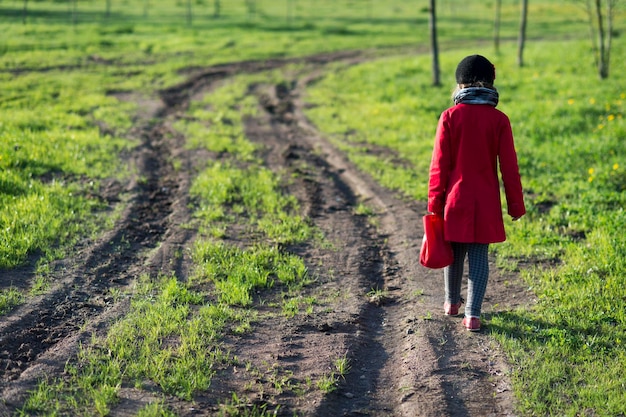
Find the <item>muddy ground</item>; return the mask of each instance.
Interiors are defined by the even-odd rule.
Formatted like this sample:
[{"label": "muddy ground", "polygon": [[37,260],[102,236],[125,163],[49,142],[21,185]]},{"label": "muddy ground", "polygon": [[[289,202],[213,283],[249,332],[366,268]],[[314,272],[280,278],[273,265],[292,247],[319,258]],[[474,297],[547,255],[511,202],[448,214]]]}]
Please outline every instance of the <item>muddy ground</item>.
[{"label": "muddy ground", "polygon": [[[143,100],[133,128],[126,136],[139,144],[124,157],[138,172],[129,182],[105,181],[100,196],[113,207],[125,205],[115,228],[93,241],[82,241],[71,257],[53,264],[51,289],[44,295],[35,296],[0,320],[0,415],[13,415],[42,376],[61,375],[66,362],[74,360],[79,344],[88,342],[93,334],[102,334],[110,323],[128,310],[128,299],[113,297],[111,289],[126,290],[139,275],[148,272],[153,276],[171,271],[184,280],[192,268],[186,250],[195,239],[195,231],[184,226],[190,221],[189,185],[204,161],[214,155],[185,149],[185,138],[170,128],[193,98],[208,94],[216,85],[238,74],[281,68],[292,62],[304,63],[298,73],[290,74],[291,84],[251,86],[247,92],[259,100],[259,116],[245,120],[246,136],[263,148],[261,156],[269,168],[287,175],[297,173],[287,190],[298,198],[304,213],[334,244],[329,249],[304,244],[288,249],[303,257],[317,281],[304,291],[327,295],[324,308],[313,315],[300,314],[293,318],[272,315],[254,325],[254,331],[242,337],[228,336],[223,345],[243,362],[250,361],[259,372],[255,380],[246,370],[231,367],[219,370],[209,391],[198,394],[192,403],[166,396],[166,404],[180,416],[213,416],[234,391],[251,404],[264,404],[280,416],[513,416],[515,408],[505,357],[489,335],[489,316],[528,301],[529,297],[517,276],[497,270],[494,264],[483,310],[486,324],[480,333],[465,332],[460,319],[443,316],[442,272],[422,268],[417,259],[422,236],[421,217],[426,210],[423,202],[410,201],[382,187],[352,165],[303,115],[307,85],[322,76],[331,62],[353,64],[371,58],[364,52],[346,52],[291,59],[236,63],[189,70],[188,81],[158,94],[158,99],[142,99],[136,94],[111,92],[123,100]],[[295,381],[315,380],[329,371],[333,360],[344,355],[350,360],[350,370],[335,392],[325,394],[313,388],[300,395],[288,390],[278,390],[267,375],[280,372]],[[141,407],[161,396],[157,389],[120,388],[120,402],[111,409],[111,416],[134,416]],[[0,272],[0,288],[21,283],[26,288],[34,276],[33,263],[15,270]],[[375,224],[353,210],[360,201],[376,211]],[[384,291],[384,297],[367,297],[372,288]],[[175,171],[170,162],[172,156],[183,162]]]}]

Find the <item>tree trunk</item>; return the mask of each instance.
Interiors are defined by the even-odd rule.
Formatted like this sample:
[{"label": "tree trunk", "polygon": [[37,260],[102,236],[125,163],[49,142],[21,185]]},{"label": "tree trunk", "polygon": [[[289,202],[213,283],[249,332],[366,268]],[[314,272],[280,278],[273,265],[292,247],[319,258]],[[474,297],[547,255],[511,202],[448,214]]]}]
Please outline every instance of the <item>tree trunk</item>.
[{"label": "tree trunk", "polygon": [[494,31],[494,49],[497,55],[499,53],[500,39],[500,33],[501,11],[501,6],[502,0],[496,0],[495,7]]},{"label": "tree trunk", "polygon": [[585,6],[589,21],[590,36],[592,43],[594,62],[601,80],[609,77],[610,57],[610,53],[612,44],[613,26],[613,19],[617,0],[606,0],[606,17],[603,13],[602,0],[585,0]]},{"label": "tree trunk", "polygon": [[27,16],[28,10],[27,6],[28,4],[28,0],[24,0],[23,13],[23,24],[25,25],[27,21]]},{"label": "tree trunk", "polygon": [[595,0],[595,8],[596,16],[598,27],[598,69],[599,75],[601,79],[606,79],[608,76],[608,68],[606,56],[607,52],[605,43],[606,35],[604,28],[604,19],[602,13],[602,4],[601,0]]},{"label": "tree trunk", "polygon": [[214,0],[214,11],[213,15],[216,19],[217,18],[220,16],[221,9],[221,5],[220,0]]},{"label": "tree trunk", "polygon": [[250,20],[254,19],[255,15],[256,7],[255,1],[257,0],[246,0],[246,4],[248,11],[248,17]]},{"label": "tree trunk", "polygon": [[527,19],[528,0],[522,0],[522,6],[520,24],[520,29],[518,41],[518,54],[517,58],[518,66],[521,67],[524,65],[523,56],[523,52],[525,44]]},{"label": "tree trunk", "polygon": [[607,0],[607,32],[606,39],[605,62],[605,70],[606,68],[605,78],[608,78],[609,74],[609,69],[610,55],[612,43],[613,29],[613,17],[615,1],[613,0]]},{"label": "tree trunk", "polygon": [[192,24],[192,0],[187,0],[187,23],[190,27]]},{"label": "tree trunk", "polygon": [[109,19],[108,18],[110,17],[111,9],[111,0],[106,0],[106,7],[105,18]]},{"label": "tree trunk", "polygon": [[72,0],[72,24],[75,25],[76,25],[77,21],[77,0]]},{"label": "tree trunk", "polygon": [[436,0],[430,0],[430,15],[429,24],[431,41],[432,57],[433,83],[434,86],[441,86],[440,77],[439,56],[437,36],[436,17]]},{"label": "tree trunk", "polygon": [[293,1],[295,0],[287,0],[287,24],[290,26],[292,22],[293,18],[293,13],[294,15],[293,8],[294,8]]}]

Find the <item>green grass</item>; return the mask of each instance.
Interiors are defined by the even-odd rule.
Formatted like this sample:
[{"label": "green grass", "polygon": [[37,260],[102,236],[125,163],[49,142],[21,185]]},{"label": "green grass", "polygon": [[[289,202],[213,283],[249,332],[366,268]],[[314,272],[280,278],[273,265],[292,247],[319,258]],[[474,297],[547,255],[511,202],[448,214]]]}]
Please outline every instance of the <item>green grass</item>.
[{"label": "green grass", "polygon": [[[130,128],[135,104],[120,102],[111,92],[137,91],[147,95],[184,79],[180,69],[238,60],[301,55],[324,51],[397,45],[419,45],[427,41],[426,11],[398,1],[383,3],[370,1],[354,4],[331,2],[295,2],[292,18],[287,19],[286,4],[257,0],[255,13],[251,14],[243,0],[222,5],[221,15],[216,18],[209,4],[196,3],[193,24],[186,21],[185,3],[156,2],[146,11],[144,2],[120,5],[113,2],[113,9],[107,18],[102,2],[88,0],[79,4],[77,14],[66,4],[49,1],[29,2],[25,22],[22,1],[3,1],[0,25],[5,35],[0,43],[0,87],[3,93],[0,99],[0,185],[2,201],[0,219],[4,248],[0,248],[0,269],[22,264],[28,255],[64,243],[71,245],[97,204],[83,197],[86,191],[101,178],[120,171],[114,156],[129,143],[119,140]],[[465,39],[484,38],[491,32],[491,6],[478,1],[465,4],[462,11],[451,2],[442,2],[439,13],[442,43],[450,40],[462,26]],[[204,145],[217,152],[229,151],[230,141],[223,138],[235,134],[228,124],[218,121],[233,119],[237,109],[223,107],[221,113],[213,114],[209,109],[224,99],[216,96],[217,103],[200,103],[192,115],[198,121],[184,125],[191,144],[207,133],[213,138]],[[579,11],[556,1],[531,7],[531,17],[541,21],[541,25],[529,25],[529,36],[558,36],[562,33],[580,33],[585,20]],[[504,1],[502,36],[513,36],[516,30],[517,6],[515,1]],[[251,103],[237,103],[245,112]],[[238,138],[240,149],[246,143]],[[238,151],[250,154],[252,149]]]},{"label": "green grass", "polygon": [[[39,253],[44,259],[59,256],[53,252],[55,247],[69,247],[78,239],[97,227],[94,214],[103,204],[91,195],[97,192],[100,180],[122,170],[116,154],[129,145],[115,136],[115,132],[122,131],[130,127],[130,120],[124,112],[133,107],[119,104],[114,98],[103,95],[102,87],[93,88],[103,77],[83,74],[68,77],[63,72],[51,71],[43,79],[33,73],[11,78],[3,73],[0,82],[3,92],[0,109],[0,268],[10,268],[24,263],[30,254]],[[105,125],[111,134],[102,134],[100,129]]]},{"label": "green grass", "polygon": [[[298,291],[309,282],[307,268],[302,259],[285,251],[282,247],[287,243],[296,244],[315,238],[313,228],[300,216],[297,200],[283,193],[280,177],[260,165],[253,152],[256,148],[241,135],[244,114],[232,119],[212,119],[213,126],[220,124],[232,127],[228,133],[218,133],[226,147],[218,150],[225,162],[214,162],[195,179],[191,192],[196,200],[196,225],[201,234],[192,251],[195,272],[185,284],[175,277],[162,277],[154,281],[146,276],[137,283],[132,295],[130,312],[111,326],[106,335],[82,346],[76,361],[67,364],[64,376],[43,381],[29,397],[20,411],[24,415],[36,413],[83,414],[107,415],[118,400],[117,394],[122,384],[143,388],[147,381],[158,386],[163,395],[172,395],[191,402],[195,394],[210,388],[212,378],[218,370],[238,364],[237,358],[223,348],[221,340],[225,334],[240,335],[251,331],[258,316],[257,308],[273,298],[281,301],[276,310],[291,318],[298,313],[300,304],[312,304],[313,300],[301,298]],[[236,220],[252,236],[257,236],[258,244],[245,248],[240,248],[205,234],[215,223],[232,224]],[[283,371],[272,370],[273,388],[280,392],[287,389],[300,390]],[[226,95],[230,98],[219,104],[220,91],[216,91],[213,107],[217,112],[227,111],[237,103],[238,95]],[[141,409],[145,415],[169,415],[170,411],[156,402]],[[214,136],[208,135],[204,141],[190,134],[189,147],[211,147]],[[195,102],[188,111],[196,116],[185,118],[190,124],[199,117]],[[253,415],[265,415],[265,407],[245,411]],[[224,410],[235,409],[243,405],[224,403]],[[182,121],[177,128],[187,132],[187,125]],[[233,86],[224,86],[224,91],[230,92]],[[274,294],[271,288],[284,289]]]},{"label": "green grass", "polygon": [[113,325],[104,339],[95,339],[88,345],[81,348],[76,364],[67,364],[65,378],[42,382],[27,400],[21,412],[27,414],[55,410],[65,414],[83,413],[107,415],[111,406],[117,402],[117,392],[123,382],[140,387],[148,380],[156,384],[165,393],[189,400],[194,392],[207,389],[219,364],[232,362],[233,358],[220,348],[219,339],[228,324],[250,318],[244,313],[236,311],[225,305],[205,303],[206,295],[191,290],[173,277],[163,277],[161,281],[152,282],[146,277],[137,284],[129,313]]},{"label": "green grass", "polygon": [[5,313],[9,311],[14,307],[22,303],[24,295],[18,289],[14,288],[10,288],[8,289],[4,289],[0,291],[0,315]]},{"label": "green grass", "polygon": [[272,288],[275,282],[287,285],[301,285],[307,279],[307,269],[302,260],[295,256],[282,252],[276,247],[257,247],[246,250],[242,250],[235,247],[229,247],[222,243],[213,243],[209,241],[200,241],[194,249],[194,262],[199,266],[198,277],[193,280],[209,279],[214,283],[216,295],[220,302],[232,305],[248,306],[252,304],[254,290],[260,288]]},{"label": "green grass", "polygon": [[[508,352],[514,368],[514,382],[523,415],[624,414],[624,332],[624,196],[626,165],[623,139],[626,86],[618,71],[625,57],[623,37],[615,38],[611,79],[598,82],[587,38],[586,18],[578,6],[558,0],[530,4],[526,68],[516,69],[513,44],[503,42],[501,55],[494,55],[491,46],[493,3],[477,1],[438,1],[440,40],[446,51],[441,58],[444,88],[430,87],[430,59],[425,55],[380,60],[331,72],[309,90],[307,100],[318,105],[307,113],[320,128],[363,169],[385,185],[415,199],[425,199],[427,173],[437,115],[449,105],[455,64],[467,53],[482,52],[496,62],[502,108],[512,119],[529,211],[524,221],[508,224],[509,241],[497,247],[501,265],[530,260],[538,265],[522,273],[540,300],[533,309],[501,313],[491,317],[489,328]],[[44,271],[47,260],[60,257],[79,239],[102,227],[97,192],[99,181],[124,171],[117,155],[133,144],[126,138],[137,105],[118,100],[113,92],[133,92],[152,98],[156,91],[186,79],[182,69],[227,62],[352,49],[427,48],[427,9],[399,0],[386,2],[300,1],[288,16],[285,2],[258,0],[253,14],[242,0],[222,3],[221,17],[213,17],[212,2],[193,2],[193,21],[186,21],[185,2],[154,1],[146,11],[143,2],[114,3],[111,17],[105,17],[104,1],[86,0],[73,15],[68,2],[46,1],[28,2],[28,14],[23,24],[23,1],[4,1],[0,7],[0,214],[0,269],[14,268],[33,256],[42,258],[38,269]],[[298,212],[297,200],[286,194],[287,180],[263,167],[255,156],[256,147],[245,139],[240,118],[255,115],[256,102],[242,99],[251,83],[284,81],[275,72],[240,78],[195,101],[175,127],[186,136],[190,147],[207,149],[217,159],[200,172],[191,192],[198,209],[194,226],[202,232],[194,256],[199,265],[196,278],[184,284],[171,277],[138,283],[131,313],[113,326],[109,335],[83,347],[77,365],[70,365],[64,378],[43,383],[24,406],[24,414],[106,414],[115,403],[119,383],[137,383],[149,378],[169,394],[187,398],[210,384],[211,364],[193,355],[215,353],[216,366],[234,359],[215,350],[222,331],[238,334],[253,329],[255,292],[264,289],[281,301],[276,311],[288,318],[315,303],[297,292],[308,280],[303,263],[283,250],[284,246],[320,239]],[[519,1],[504,0],[501,36],[512,40],[518,32]],[[7,312],[30,294],[46,290],[43,276],[28,291],[6,290],[0,294],[0,311]],[[247,238],[254,237],[260,245],[243,248],[220,242],[241,229]],[[245,409],[244,399],[236,399],[232,411],[250,415],[269,415],[269,409]],[[227,275],[249,275],[239,270],[242,260],[256,265],[252,279],[227,280]],[[145,406],[140,415],[172,415],[161,403]],[[336,370],[320,384],[331,391],[337,382]],[[356,214],[372,215],[366,206],[359,206]],[[616,32],[621,32],[622,13],[616,21]],[[181,375],[200,375],[187,381]],[[165,319],[155,324],[155,314]]]},{"label": "green grass", "polygon": [[[498,75],[496,83],[501,95],[500,108],[511,117],[529,214],[519,223],[507,223],[508,239],[506,243],[493,246],[502,264],[523,260],[536,266],[521,273],[537,295],[539,301],[532,308],[494,314],[490,321],[491,332],[507,351],[513,365],[513,381],[523,415],[576,415],[591,410],[598,415],[621,415],[626,411],[624,398],[626,379],[617,370],[625,367],[626,314],[623,305],[626,294],[626,242],[624,234],[626,194],[625,123],[626,83],[619,75],[600,82],[593,67],[593,59],[586,42],[532,42],[526,53],[528,67],[516,68],[513,52],[497,56],[486,49],[480,52],[494,59]],[[460,58],[477,50],[446,52],[441,58],[446,88],[430,87],[429,58],[391,58],[336,71],[307,91],[307,100],[314,104],[306,113],[335,144],[345,150],[353,161],[383,184],[420,201],[426,199],[428,170],[437,117],[450,103],[454,68]],[[613,47],[613,69],[626,57],[625,43],[618,38]],[[400,158],[404,164],[392,163]],[[354,113],[368,116],[355,118]]]},{"label": "green grass", "polygon": [[329,372],[322,374],[321,376],[317,381],[317,387],[322,391],[326,393],[331,393],[337,390],[339,386],[341,379],[345,379],[345,377],[350,370],[349,359],[345,356],[336,359],[333,364],[333,370]]},{"label": "green grass", "polygon": [[[294,1],[295,9],[289,19],[286,1],[256,0],[256,14],[249,13],[244,0],[222,2],[221,17],[215,18],[209,1],[193,4],[194,18],[190,25],[186,18],[186,2],[153,1],[146,16],[143,2],[113,3],[112,15],[106,19],[104,2],[87,0],[79,3],[77,15],[72,15],[67,3],[46,1],[28,3],[30,15],[23,24],[23,1],[3,1],[0,23],[7,28],[1,47],[0,67],[17,67],[38,68],[80,65],[97,65],[102,61],[136,65],[126,71],[146,71],[135,64],[148,63],[157,68],[167,65],[180,67],[236,60],[266,58],[271,56],[304,55],[323,50],[338,50],[406,44],[410,42],[419,45],[428,42],[428,20],[427,5],[409,4],[400,0],[386,2],[321,0],[316,2]],[[456,39],[460,30],[465,41],[490,39],[493,31],[493,5],[476,0],[466,2],[461,6],[453,0],[438,3],[440,38],[444,43]],[[577,6],[561,1],[548,1],[530,5],[528,30],[530,39],[539,36],[570,36],[580,30],[586,20]],[[501,37],[506,38],[516,37],[518,28],[519,4],[513,0],[504,0],[502,10]]]}]

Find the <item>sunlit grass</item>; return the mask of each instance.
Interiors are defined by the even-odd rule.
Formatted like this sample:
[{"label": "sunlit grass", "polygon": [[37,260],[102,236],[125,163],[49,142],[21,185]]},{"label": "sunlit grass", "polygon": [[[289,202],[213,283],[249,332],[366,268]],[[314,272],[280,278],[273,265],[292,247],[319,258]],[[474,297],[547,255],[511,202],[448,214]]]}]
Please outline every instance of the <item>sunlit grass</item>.
[{"label": "sunlit grass", "polygon": [[117,392],[123,382],[140,387],[147,380],[154,382],[166,393],[189,400],[194,392],[208,388],[216,369],[220,364],[233,362],[233,358],[221,348],[219,340],[228,325],[249,319],[249,313],[234,310],[225,305],[206,303],[207,295],[193,291],[173,277],[165,277],[155,283],[146,278],[137,284],[129,313],[111,326],[106,336],[82,347],[76,362],[66,366],[66,377],[58,381],[43,381],[25,403],[22,412],[27,413],[58,409],[70,414],[95,412],[99,415],[106,415],[117,400]]},{"label": "sunlit grass", "polygon": [[[130,312],[111,326],[106,335],[82,347],[76,362],[68,363],[64,378],[42,382],[30,396],[21,411],[25,414],[44,412],[108,414],[117,401],[118,391],[123,383],[140,388],[148,381],[157,385],[164,394],[190,401],[196,393],[209,389],[214,373],[225,366],[236,364],[237,360],[220,345],[224,334],[240,335],[252,331],[257,314],[255,307],[265,302],[265,298],[281,300],[280,310],[287,318],[298,314],[301,306],[310,306],[314,300],[300,297],[297,291],[309,282],[308,270],[302,259],[287,252],[279,245],[301,243],[314,237],[313,228],[300,216],[297,199],[284,193],[280,177],[260,164],[253,152],[256,148],[242,136],[242,115],[232,114],[231,118],[212,119],[212,123],[230,127],[236,134],[197,136],[190,135],[189,146],[202,147],[215,151],[213,140],[223,136],[226,147],[218,149],[226,162],[213,162],[195,179],[191,192],[195,200],[197,226],[202,234],[191,251],[196,272],[184,283],[174,277],[165,277],[155,280],[144,277],[138,282],[132,296]],[[244,231],[260,239],[257,244],[243,249],[203,234],[216,224],[234,224],[245,225]],[[237,94],[220,104],[219,91],[213,105],[217,112],[231,108],[237,101]],[[169,412],[157,403],[142,410],[147,415]],[[190,132],[182,120],[178,127],[181,131]],[[195,105],[189,110],[199,117]],[[276,294],[266,292],[277,287]]]},{"label": "sunlit grass", "polygon": [[[537,262],[537,266],[521,273],[538,297],[537,305],[530,309],[493,315],[490,325],[491,333],[505,346],[514,367],[513,381],[523,415],[575,415],[592,410],[599,415],[619,415],[624,413],[624,389],[626,378],[606,369],[620,369],[626,366],[623,344],[626,336],[626,318],[621,300],[626,298],[626,245],[624,239],[625,173],[626,151],[623,139],[626,134],[625,110],[626,84],[620,75],[600,82],[593,67],[593,58],[586,44],[575,42],[541,42],[526,49],[527,67],[517,69],[512,51],[498,56],[487,50],[466,50],[442,54],[442,66],[446,88],[430,87],[429,58],[394,58],[337,71],[307,90],[307,99],[315,105],[306,112],[320,129],[356,163],[384,185],[419,200],[426,200],[428,170],[437,117],[449,105],[455,65],[462,57],[471,53],[482,53],[495,61],[501,109],[508,114],[513,125],[528,213],[521,222],[507,222],[508,241],[494,247],[505,266],[507,259]],[[624,59],[624,43],[618,40],[613,47],[613,67]],[[369,117],[354,118],[354,114],[364,114]],[[392,162],[400,156],[403,164]]]},{"label": "sunlit grass", "polygon": [[27,256],[36,251],[46,254],[55,246],[70,246],[74,240],[88,232],[95,225],[92,213],[102,203],[84,195],[97,191],[99,179],[121,171],[117,155],[127,144],[117,138],[101,134],[96,121],[103,124],[112,132],[130,127],[128,115],[116,112],[120,110],[118,101],[99,92],[84,91],[80,96],[71,95],[73,89],[86,87],[93,83],[93,78],[88,76],[67,79],[60,73],[48,74],[45,86],[34,76],[23,76],[8,83],[2,88],[6,99],[0,103],[0,216],[0,268],[14,267],[24,262]]},{"label": "sunlit grass", "polygon": [[14,307],[22,302],[23,298],[23,294],[19,290],[15,288],[10,288],[8,289],[0,290],[0,315],[5,313],[9,311]]},{"label": "sunlit grass", "polygon": [[276,282],[285,285],[302,285],[307,276],[307,269],[302,260],[296,256],[283,253],[276,247],[257,247],[246,250],[226,246],[222,243],[214,243],[207,241],[200,241],[194,250],[194,261],[199,267],[197,279],[209,279],[214,283],[217,295],[219,301],[231,305],[249,306],[253,300],[253,290],[260,288],[271,288]]},{"label": "sunlit grass", "polygon": [[[156,2],[146,11],[141,2],[113,6],[111,18],[105,18],[102,1],[79,2],[76,16],[63,2],[29,2],[25,25],[22,21],[23,0],[1,3],[0,89],[0,268],[10,268],[41,252],[45,260],[63,253],[54,249],[69,246],[96,228],[94,215],[101,203],[88,196],[98,189],[98,180],[124,171],[116,157],[129,144],[121,138],[134,126],[133,113],[142,109],[114,98],[116,92],[136,91],[149,96],[188,77],[182,69],[235,61],[300,55],[339,50],[427,44],[427,10],[401,1],[351,3],[349,7],[336,1],[300,2],[289,17],[284,3],[258,0],[256,14],[248,11],[243,0],[223,3],[222,17],[214,19],[210,5],[194,3],[194,22],[187,22],[184,2]],[[523,274],[540,298],[535,310],[494,315],[490,325],[515,364],[515,390],[526,393],[520,404],[527,414],[575,415],[584,411],[623,415],[624,378],[618,372],[626,363],[623,353],[624,319],[619,300],[624,300],[624,187],[624,83],[619,77],[597,82],[586,40],[548,44],[536,38],[587,38],[586,18],[571,2],[547,1],[531,5],[526,68],[517,70],[511,44],[495,57],[502,105],[512,119],[530,212],[522,222],[508,225],[509,241],[497,249],[501,256],[563,263],[558,269],[534,269]],[[176,126],[186,137],[190,147],[206,149],[218,159],[199,174],[192,191],[201,235],[194,258],[198,261],[197,288],[170,278],[138,285],[130,315],[112,326],[110,334],[82,348],[77,365],[69,365],[64,379],[43,382],[24,405],[23,414],[107,414],[114,407],[120,383],[141,385],[146,378],[167,394],[186,399],[209,386],[213,368],[234,359],[217,348],[222,331],[251,332],[255,292],[281,285],[279,310],[287,319],[314,305],[297,291],[308,279],[303,261],[283,250],[285,245],[304,243],[316,234],[300,215],[297,201],[285,193],[286,180],[259,165],[255,146],[246,140],[241,118],[256,115],[256,100],[243,98],[254,83],[283,81],[273,72],[222,86],[194,102]],[[465,53],[493,54],[485,42],[481,48],[442,54],[443,88],[430,87],[430,60],[426,55],[381,60],[332,73],[310,90],[308,100],[319,105],[308,113],[337,146],[384,185],[423,201],[436,117],[449,103],[454,66]],[[492,3],[438,1],[442,45],[456,45],[460,33],[466,41],[489,41],[492,25]],[[516,37],[519,2],[503,0],[502,38]],[[245,249],[217,242],[240,227],[263,243]],[[0,310],[13,308],[26,294],[10,288],[0,295]],[[615,75],[624,59],[623,42],[616,37],[612,60]],[[244,400],[233,399],[233,410],[251,415],[267,415],[266,408],[246,409]],[[340,370],[321,378],[319,389],[334,391]],[[165,406],[147,405],[139,415],[170,415]],[[251,262],[254,272],[240,270],[230,262]],[[38,282],[31,291],[45,291],[45,282]],[[363,206],[356,213],[370,215]]]}]

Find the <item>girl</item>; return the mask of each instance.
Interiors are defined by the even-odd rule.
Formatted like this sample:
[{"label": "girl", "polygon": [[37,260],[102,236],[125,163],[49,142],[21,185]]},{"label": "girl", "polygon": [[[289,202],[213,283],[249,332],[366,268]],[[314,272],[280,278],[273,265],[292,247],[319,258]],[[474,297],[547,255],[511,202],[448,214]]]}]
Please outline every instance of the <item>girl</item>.
[{"label": "girl", "polygon": [[498,103],[499,95],[493,84],[495,77],[495,67],[488,59],[480,55],[472,55],[463,59],[458,65],[455,73],[457,84],[453,97],[455,105],[442,113],[439,119],[430,169],[428,201],[428,211],[443,216],[445,239],[453,244],[454,263],[444,269],[445,293],[444,311],[446,315],[457,316],[462,303],[461,288],[464,260],[468,256],[469,276],[465,317],[462,323],[467,330],[480,331],[480,314],[488,279],[488,244],[505,241],[505,234],[500,197],[500,187],[497,170],[499,166],[506,197],[508,213],[515,221],[526,213],[510,121],[506,115],[495,108]]}]

